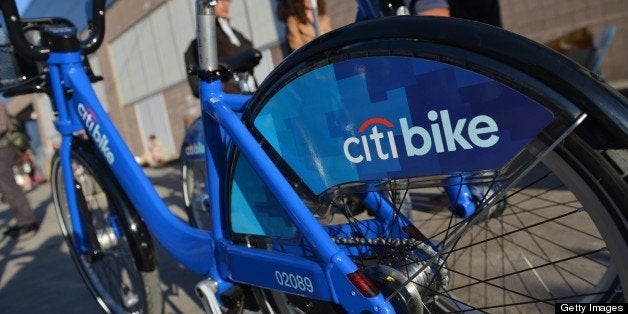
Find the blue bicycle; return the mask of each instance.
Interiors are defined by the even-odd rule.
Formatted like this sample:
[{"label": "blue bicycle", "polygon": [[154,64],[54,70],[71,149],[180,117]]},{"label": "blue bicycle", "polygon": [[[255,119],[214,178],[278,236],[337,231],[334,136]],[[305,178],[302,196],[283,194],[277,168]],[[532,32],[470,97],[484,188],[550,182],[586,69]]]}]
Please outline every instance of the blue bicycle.
[{"label": "blue bicycle", "polygon": [[[186,129],[180,152],[182,168],[182,194],[187,215],[190,224],[200,229],[211,230],[211,221],[208,208],[204,203],[209,199],[205,190],[206,175],[205,154],[205,142],[202,119],[198,117]],[[236,55],[219,61],[220,65],[229,69],[230,74],[225,78],[236,84],[241,93],[252,95],[257,88],[252,72],[261,59],[261,52],[255,49],[247,49]],[[194,95],[198,97],[198,78],[196,74],[199,59],[188,51],[185,55],[186,67],[188,71],[188,82]]]},{"label": "blue bicycle", "polygon": [[378,1],[359,1],[359,19],[370,19],[328,33],[289,56],[262,84],[253,96],[222,93],[220,79],[226,73],[215,56],[213,1],[197,1],[200,94],[207,169],[207,211],[211,216],[211,232],[192,227],[170,214],[97,101],[81,58],[98,47],[104,27],[104,1],[95,1],[91,37],[79,43],[74,28],[50,22],[41,30],[43,40],[39,47],[25,40],[14,1],[1,1],[1,6],[15,50],[28,59],[45,63],[44,81],[33,79],[53,99],[62,145],[52,165],[52,188],[57,215],[72,256],[89,289],[107,312],[161,312],[162,304],[153,237],[182,265],[208,278],[195,287],[208,312],[240,312],[245,309],[267,313],[316,313],[331,312],[374,313],[550,311],[557,302],[613,302],[627,296],[622,287],[628,284],[626,214],[628,189],[625,181],[626,157],[626,99],[567,59],[517,35],[480,24],[453,19],[400,17],[378,19]]}]

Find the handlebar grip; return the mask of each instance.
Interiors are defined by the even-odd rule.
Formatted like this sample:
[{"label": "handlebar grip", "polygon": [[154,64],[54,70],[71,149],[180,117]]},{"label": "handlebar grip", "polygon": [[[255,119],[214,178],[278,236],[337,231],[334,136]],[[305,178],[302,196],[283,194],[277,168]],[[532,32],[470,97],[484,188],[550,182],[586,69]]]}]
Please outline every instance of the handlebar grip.
[{"label": "handlebar grip", "polygon": [[40,61],[46,60],[50,49],[45,47],[32,45],[26,39],[22,30],[22,23],[16,6],[15,1],[6,1],[2,0],[0,3],[0,8],[4,17],[9,36],[10,41],[19,54],[29,59]]},{"label": "handlebar grip", "polygon": [[92,19],[88,21],[88,26],[90,33],[87,39],[86,39],[81,42],[82,54],[86,55],[90,54],[98,49],[102,43],[104,38],[105,32],[105,6],[106,0],[92,0],[91,15]]},{"label": "handlebar grip", "polygon": [[[42,61],[46,60],[50,51],[48,47],[33,45],[27,41],[24,35],[22,27],[22,23],[14,0],[0,0],[0,9],[4,17],[9,35],[10,41],[18,53],[28,59],[36,61]],[[84,56],[97,50],[100,46],[104,38],[105,30],[105,0],[93,0],[92,7],[92,19],[88,21],[89,35],[87,39],[81,41],[81,49]]]}]

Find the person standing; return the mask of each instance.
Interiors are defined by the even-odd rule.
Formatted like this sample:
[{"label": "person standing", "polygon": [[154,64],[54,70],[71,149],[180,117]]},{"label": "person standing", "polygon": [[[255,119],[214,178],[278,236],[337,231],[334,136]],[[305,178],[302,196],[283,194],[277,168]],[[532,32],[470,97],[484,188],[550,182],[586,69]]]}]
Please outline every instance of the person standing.
[{"label": "person standing", "polygon": [[404,2],[408,7],[412,15],[431,16],[437,16],[450,17],[450,10],[448,2],[445,0],[404,0]]},{"label": "person standing", "polygon": [[15,224],[4,231],[4,235],[15,239],[22,235],[33,231],[37,231],[39,227],[36,216],[32,210],[24,192],[16,183],[12,168],[16,160],[16,153],[13,147],[8,143],[7,136],[14,130],[14,126],[8,113],[4,105],[0,105],[0,191],[4,200],[8,204],[13,215],[16,220]]},{"label": "person standing", "polygon": [[231,57],[245,50],[253,47],[251,41],[245,37],[237,30],[231,26],[229,17],[230,13],[230,0],[219,0],[215,7],[216,20],[217,24],[216,32],[217,50],[218,58]]},{"label": "person standing", "polygon": [[[219,60],[225,58],[232,57],[245,50],[253,48],[252,42],[231,26],[229,20],[230,4],[230,0],[219,0],[215,6],[216,24],[216,29],[217,55]],[[193,39],[190,44],[184,55],[185,63],[188,68],[193,67],[198,65],[198,53],[197,40]],[[223,84],[223,90],[228,93],[239,93],[240,90],[236,82],[229,81]],[[188,82],[195,97],[199,97],[198,90],[198,77],[188,75]]]}]

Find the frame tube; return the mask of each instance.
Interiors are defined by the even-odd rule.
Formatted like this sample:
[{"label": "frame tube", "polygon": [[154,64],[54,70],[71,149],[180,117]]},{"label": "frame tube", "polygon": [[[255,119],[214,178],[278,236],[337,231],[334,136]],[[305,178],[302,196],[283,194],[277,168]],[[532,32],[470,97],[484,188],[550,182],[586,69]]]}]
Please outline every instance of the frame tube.
[{"label": "frame tube", "polygon": [[[201,274],[209,274],[214,263],[213,258],[214,242],[208,233],[189,226],[172,214],[138,164],[118,132],[101,106],[82,67],[80,60],[80,52],[75,53],[63,54],[51,53],[49,60],[54,70],[59,66],[62,70],[57,77],[56,70],[51,71],[51,81],[64,83],[63,88],[73,90],[72,99],[66,102],[60,85],[53,84],[53,99],[59,111],[59,118],[56,122],[57,128],[63,135],[61,159],[66,186],[72,186],[73,179],[71,173],[64,170],[71,169],[70,153],[72,134],[77,128],[70,128],[74,116],[79,118],[86,133],[92,140],[109,165],[130,200],[146,223],[151,233],[175,259],[194,272]],[[75,200],[74,189],[66,189],[66,195],[69,200]],[[77,217],[72,222],[74,229],[81,230],[81,224]]]}]

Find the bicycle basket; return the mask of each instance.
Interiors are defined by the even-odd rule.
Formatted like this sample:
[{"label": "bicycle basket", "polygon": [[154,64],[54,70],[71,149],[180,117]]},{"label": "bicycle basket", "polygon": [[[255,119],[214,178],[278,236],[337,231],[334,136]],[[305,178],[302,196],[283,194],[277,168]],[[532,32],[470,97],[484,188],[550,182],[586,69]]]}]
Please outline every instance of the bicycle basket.
[{"label": "bicycle basket", "polygon": [[5,29],[0,22],[0,92],[5,92],[10,93],[19,87],[31,81],[31,78],[39,76],[41,67],[34,61],[28,60],[17,54],[14,48],[11,44]]}]

